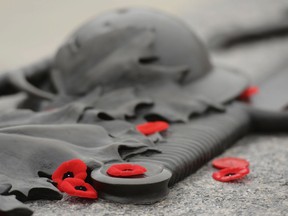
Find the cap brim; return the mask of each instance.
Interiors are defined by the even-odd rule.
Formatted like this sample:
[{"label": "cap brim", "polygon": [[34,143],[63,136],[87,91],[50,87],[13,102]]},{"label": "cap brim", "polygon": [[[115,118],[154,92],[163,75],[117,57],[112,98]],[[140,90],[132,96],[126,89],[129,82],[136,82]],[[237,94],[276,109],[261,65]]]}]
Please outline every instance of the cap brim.
[{"label": "cap brim", "polygon": [[187,90],[194,94],[204,96],[202,97],[208,98],[216,102],[225,103],[230,101],[236,98],[247,88],[249,81],[247,77],[239,72],[232,69],[224,68],[220,68],[215,67],[213,71],[198,79],[191,83],[187,86]]}]

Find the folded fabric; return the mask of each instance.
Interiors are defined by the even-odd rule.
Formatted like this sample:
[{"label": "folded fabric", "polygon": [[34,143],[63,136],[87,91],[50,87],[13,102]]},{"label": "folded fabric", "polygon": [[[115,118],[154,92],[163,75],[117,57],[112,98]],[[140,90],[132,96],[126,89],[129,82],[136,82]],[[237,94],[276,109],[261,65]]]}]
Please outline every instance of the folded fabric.
[{"label": "folded fabric", "polygon": [[186,21],[196,32],[212,52],[212,56],[213,62],[217,65],[221,65],[233,68],[246,75],[250,78],[250,82],[258,84],[267,79],[270,75],[282,70],[287,61],[288,51],[288,2],[285,0],[274,1],[264,0],[246,0],[240,1],[217,0],[213,1],[202,1],[190,7],[186,7],[182,14]]}]

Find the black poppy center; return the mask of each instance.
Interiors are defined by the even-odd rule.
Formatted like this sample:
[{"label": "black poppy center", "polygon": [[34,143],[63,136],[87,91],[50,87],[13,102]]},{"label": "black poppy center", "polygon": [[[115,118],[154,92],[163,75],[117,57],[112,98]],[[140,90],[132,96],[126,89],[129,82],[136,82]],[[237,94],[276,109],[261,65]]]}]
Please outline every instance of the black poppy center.
[{"label": "black poppy center", "polygon": [[232,176],[236,174],[237,173],[229,173],[225,174],[225,176]]},{"label": "black poppy center", "polygon": [[76,186],[75,188],[76,190],[87,191],[87,188],[84,186]]},{"label": "black poppy center", "polygon": [[67,178],[73,178],[74,176],[73,172],[66,172],[63,176],[62,180],[66,179]]}]

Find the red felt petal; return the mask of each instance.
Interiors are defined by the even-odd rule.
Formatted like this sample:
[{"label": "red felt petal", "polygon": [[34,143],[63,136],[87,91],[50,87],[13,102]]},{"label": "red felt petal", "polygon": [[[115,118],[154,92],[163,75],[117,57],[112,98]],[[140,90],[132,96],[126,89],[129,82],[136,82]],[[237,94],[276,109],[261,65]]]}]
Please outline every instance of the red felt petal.
[{"label": "red felt petal", "polygon": [[136,128],[138,131],[145,135],[150,135],[159,132],[167,130],[169,128],[169,124],[167,122],[163,121],[156,121],[154,122],[149,122],[137,125]]},{"label": "red felt petal", "polygon": [[[87,167],[85,163],[82,160],[78,159],[74,159],[62,163],[54,172],[52,175],[52,180],[58,184],[58,185],[66,178],[77,178],[82,179],[84,180],[87,176],[87,172],[86,174]],[[67,175],[67,173],[71,174],[73,175]]]},{"label": "red felt petal", "polygon": [[221,170],[217,172],[214,172],[212,175],[213,178],[218,181],[225,182],[231,181],[243,178],[245,176],[250,172],[249,168],[245,167],[235,167],[233,168],[226,168]]},{"label": "red felt petal", "polygon": [[250,99],[251,97],[259,92],[259,88],[256,86],[251,86],[247,88],[241,93],[241,95],[239,97],[240,100],[242,100],[246,101]]},{"label": "red felt petal", "polygon": [[247,167],[249,166],[249,162],[247,160],[239,158],[228,157],[224,158],[214,159],[212,163],[214,167],[220,169],[236,167]]},{"label": "red felt petal", "polygon": [[[98,195],[95,189],[89,184],[84,182],[84,180],[75,178],[66,178],[66,179],[62,181],[62,182],[59,186],[60,190],[64,192],[71,196],[75,196],[84,198],[95,199],[99,196]],[[85,190],[85,191],[83,190],[84,188]]]},{"label": "red felt petal", "polygon": [[107,174],[111,175],[109,176],[120,177],[127,177],[140,175],[144,174],[147,170],[145,167],[135,164],[130,164],[126,163],[128,164],[115,164],[111,166],[107,169]]}]

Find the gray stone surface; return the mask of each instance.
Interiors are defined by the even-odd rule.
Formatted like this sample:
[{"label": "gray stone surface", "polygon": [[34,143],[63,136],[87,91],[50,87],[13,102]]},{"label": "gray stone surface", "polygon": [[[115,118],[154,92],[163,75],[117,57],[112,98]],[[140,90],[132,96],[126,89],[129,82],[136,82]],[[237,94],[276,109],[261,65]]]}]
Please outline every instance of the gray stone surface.
[{"label": "gray stone surface", "polygon": [[164,200],[153,205],[126,205],[106,202],[102,200],[89,202],[73,198],[66,197],[60,201],[41,201],[33,202],[28,204],[31,208],[35,209],[35,216],[49,215],[53,216],[57,215],[61,216],[82,215],[90,216],[95,215],[126,215],[130,216],[141,215],[213,215],[288,215],[288,171],[287,167],[288,149],[288,139],[287,135],[272,136],[250,136],[242,140],[219,157],[228,156],[246,158],[250,163],[251,173],[242,180],[232,183],[224,183],[215,181],[211,176],[215,169],[209,163],[197,172],[171,188],[169,196]]}]

